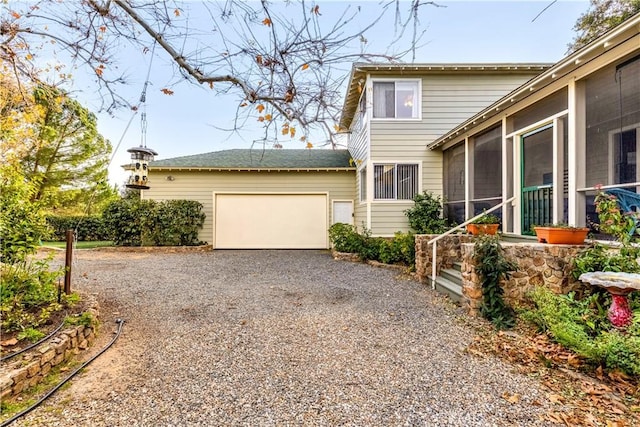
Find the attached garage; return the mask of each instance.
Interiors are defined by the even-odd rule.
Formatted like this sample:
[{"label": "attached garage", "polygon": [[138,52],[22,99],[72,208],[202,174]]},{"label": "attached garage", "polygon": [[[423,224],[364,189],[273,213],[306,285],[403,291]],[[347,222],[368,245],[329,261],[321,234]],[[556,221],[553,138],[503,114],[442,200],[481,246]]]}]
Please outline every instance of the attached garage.
[{"label": "attached garage", "polygon": [[215,247],[219,249],[327,249],[328,194],[215,194],[214,207],[215,211],[214,220]]},{"label": "attached garage", "polygon": [[355,168],[347,150],[314,149],[310,150],[279,149],[275,150],[228,150],[154,161],[149,165],[149,190],[142,191],[142,198],[157,200],[182,199],[196,200],[203,204],[206,219],[199,239],[213,245],[215,249],[324,249],[329,247],[328,229],[333,222],[352,222],[356,191]]}]

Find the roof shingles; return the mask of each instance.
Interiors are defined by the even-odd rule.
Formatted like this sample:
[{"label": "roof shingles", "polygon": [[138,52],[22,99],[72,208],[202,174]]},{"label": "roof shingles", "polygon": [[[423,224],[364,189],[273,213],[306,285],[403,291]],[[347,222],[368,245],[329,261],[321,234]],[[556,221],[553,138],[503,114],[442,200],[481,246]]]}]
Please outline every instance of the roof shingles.
[{"label": "roof shingles", "polygon": [[154,161],[149,164],[150,168],[162,169],[167,168],[238,169],[321,169],[352,168],[353,166],[350,161],[351,157],[347,150],[311,149],[232,149],[226,150]]}]

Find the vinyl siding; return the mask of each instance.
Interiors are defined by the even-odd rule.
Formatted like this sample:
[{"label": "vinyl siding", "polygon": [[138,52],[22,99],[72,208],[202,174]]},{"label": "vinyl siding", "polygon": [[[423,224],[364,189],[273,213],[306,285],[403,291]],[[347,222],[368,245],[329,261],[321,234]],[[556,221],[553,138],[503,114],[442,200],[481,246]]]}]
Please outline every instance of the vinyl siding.
[{"label": "vinyl siding", "polygon": [[[373,163],[381,163],[397,161],[411,161],[422,162],[422,190],[439,195],[443,194],[442,173],[442,154],[441,150],[431,151],[426,149],[426,145],[530,79],[533,75],[512,75],[487,74],[483,75],[430,75],[422,78],[422,120],[386,120],[374,119],[370,120],[370,158]],[[373,202],[371,206],[372,235],[381,236],[391,235],[396,231],[408,229],[408,223],[403,211],[413,205],[402,202],[394,203],[379,203]]]},{"label": "vinyl siding", "polygon": [[413,202],[372,202],[371,226],[372,234],[376,236],[388,237],[393,236],[395,232],[399,231],[406,232],[410,230],[409,223],[404,211],[414,206]]},{"label": "vinyl siding", "polygon": [[365,162],[368,157],[368,121],[363,114],[362,115],[359,108],[358,110],[352,124],[351,132],[348,145],[348,150],[355,162],[356,161],[360,161]]},{"label": "vinyl siding", "polygon": [[[206,217],[203,228],[199,234],[200,240],[212,243],[213,235],[213,192],[272,193],[329,193],[329,200],[327,224],[331,224],[333,199],[354,200],[354,206],[357,206],[356,193],[355,171],[320,171],[298,172],[275,171],[249,172],[199,172],[155,171],[151,170],[149,177],[151,189],[142,191],[142,199],[163,200],[181,199],[196,200],[203,204]],[[174,181],[165,180],[168,175],[174,176]]]}]

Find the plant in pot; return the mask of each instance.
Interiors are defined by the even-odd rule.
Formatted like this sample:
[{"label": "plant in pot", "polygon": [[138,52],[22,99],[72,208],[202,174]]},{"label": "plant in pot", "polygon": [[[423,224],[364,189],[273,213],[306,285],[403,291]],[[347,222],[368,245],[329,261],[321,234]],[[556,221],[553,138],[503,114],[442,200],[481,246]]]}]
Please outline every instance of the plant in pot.
[{"label": "plant in pot", "polygon": [[558,244],[583,245],[589,231],[589,228],[585,227],[578,227],[562,223],[556,223],[554,224],[547,224],[540,226],[534,226],[533,228],[539,243]]},{"label": "plant in pot", "polygon": [[485,214],[478,218],[471,223],[466,225],[467,232],[475,236],[482,235],[494,235],[497,233],[500,223],[500,218],[493,214]]}]

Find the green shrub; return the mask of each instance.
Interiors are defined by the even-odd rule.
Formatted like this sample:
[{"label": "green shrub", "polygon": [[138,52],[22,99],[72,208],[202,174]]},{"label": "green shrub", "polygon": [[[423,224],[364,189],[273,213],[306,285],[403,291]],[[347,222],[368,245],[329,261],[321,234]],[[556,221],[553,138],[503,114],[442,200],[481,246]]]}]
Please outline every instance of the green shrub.
[{"label": "green shrub", "polygon": [[417,194],[413,199],[414,203],[414,207],[403,211],[408,218],[410,227],[418,234],[440,234],[447,230],[447,225],[446,220],[442,217],[443,205],[441,197],[437,196],[430,192],[425,191],[421,194]]},{"label": "green shrub", "polygon": [[39,260],[37,261],[23,261],[12,264],[1,264],[0,309],[2,328],[7,331],[18,330],[23,330],[30,327],[36,327],[46,322],[52,313],[61,307],[57,303],[57,279],[63,275],[62,269],[55,271],[49,271],[48,260]]},{"label": "green shrub", "polygon": [[384,263],[389,264],[403,264],[409,266],[414,266],[415,262],[415,236],[411,233],[396,232],[393,239],[384,241],[380,246],[379,260]]},{"label": "green shrub", "polygon": [[33,186],[28,183],[20,172],[10,166],[5,165],[0,168],[0,253],[2,263],[11,263],[23,261],[27,255],[35,253],[41,240],[46,238],[49,232],[43,212],[39,203],[31,201],[34,190]]},{"label": "green shrub", "polygon": [[591,246],[580,251],[573,260],[572,275],[577,280],[582,273],[600,271],[640,273],[640,264],[636,261],[640,254],[640,248],[632,246],[624,246],[618,249],[611,249],[601,244],[596,243]]},{"label": "green shrub", "polygon": [[66,240],[66,231],[70,229],[76,233],[76,239],[79,241],[104,241],[110,239],[110,235],[104,224],[102,216],[76,216],[54,215],[50,215],[45,218],[52,231],[51,240],[63,241]]},{"label": "green shrub", "polygon": [[159,202],[151,200],[141,200],[133,198],[119,200],[110,204],[103,213],[103,221],[115,245],[124,246],[139,246],[143,244],[161,246],[196,245],[201,243],[198,239],[198,231],[202,228],[205,218],[202,204],[196,201],[186,200],[171,200]]},{"label": "green shrub", "polygon": [[585,358],[586,361],[596,366],[600,365],[608,369],[620,369],[630,375],[640,375],[640,299],[631,298],[631,305],[634,315],[632,325],[624,332],[616,330],[607,319],[607,308],[611,301],[608,293],[595,291],[589,292],[581,299],[576,299],[574,292],[567,295],[557,295],[545,288],[538,287],[528,295],[535,304],[535,309],[527,310],[521,317],[534,323],[542,330],[546,331],[559,343]]},{"label": "green shrub", "polygon": [[203,211],[203,207],[200,202],[189,200],[167,200],[153,205],[151,210],[142,218],[142,240],[143,244],[149,244],[157,246],[190,246],[197,245],[201,243],[198,238],[198,231],[202,228],[206,216]]},{"label": "green shrub", "polygon": [[359,253],[361,250],[364,244],[365,237],[359,234],[355,226],[343,223],[334,223],[329,229],[329,237],[333,247],[337,252],[355,253]]}]

